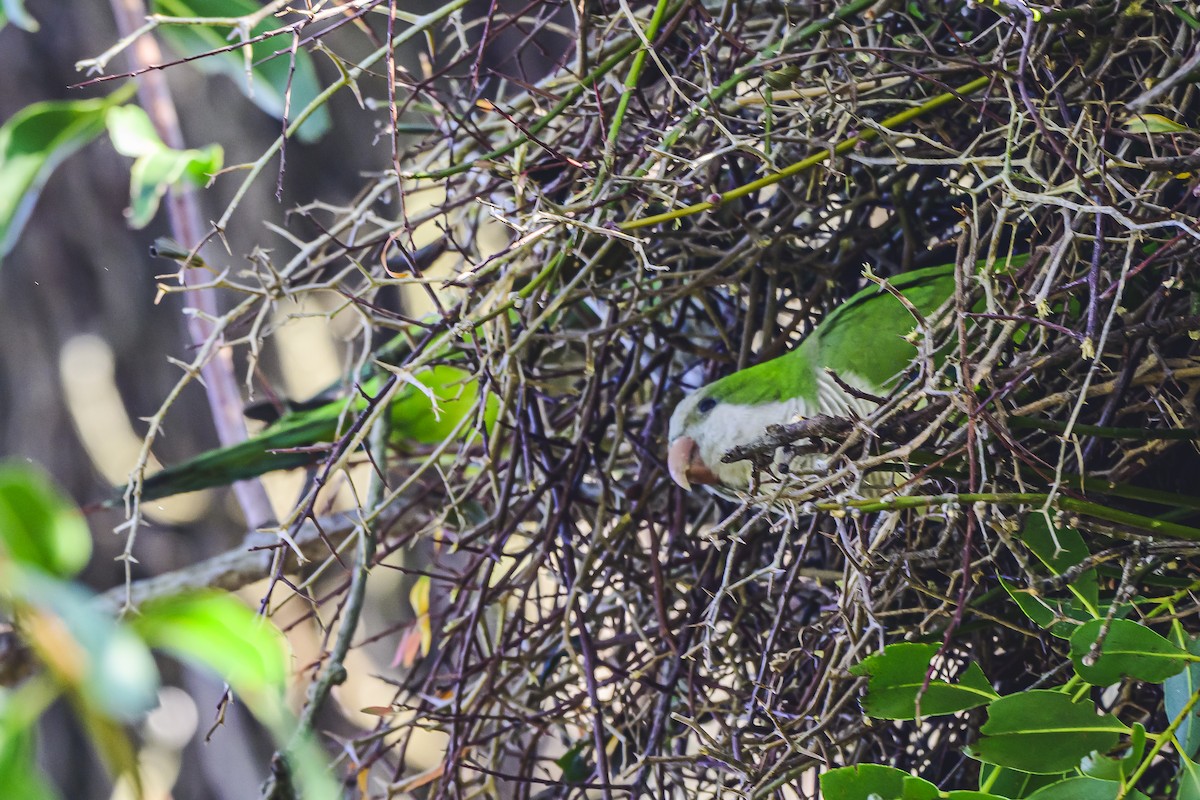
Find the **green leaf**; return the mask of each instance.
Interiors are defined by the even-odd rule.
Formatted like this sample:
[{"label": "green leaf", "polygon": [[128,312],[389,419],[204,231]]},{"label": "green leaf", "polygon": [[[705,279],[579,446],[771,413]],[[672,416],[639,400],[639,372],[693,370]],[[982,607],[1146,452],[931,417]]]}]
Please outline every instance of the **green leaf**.
[{"label": "green leaf", "polygon": [[1069,639],[1082,622],[1093,620],[1095,616],[1082,609],[1070,600],[1048,599],[1030,590],[1021,589],[1003,578],[999,578],[1001,585],[1024,614],[1037,625],[1053,635],[1063,639]]},{"label": "green leaf", "polygon": [[935,785],[893,767],[873,764],[861,764],[829,770],[820,776],[821,797],[825,800],[867,800],[873,795],[884,798],[902,798],[906,800],[933,800],[938,797],[938,790]]},{"label": "green leaf", "polygon": [[272,700],[282,693],[288,673],[288,662],[284,642],[277,629],[230,595],[219,592],[202,592],[154,600],[143,605],[138,616],[131,621],[132,628],[152,647],[165,649],[183,660],[211,668],[249,703]]},{"label": "green leaf", "polygon": [[27,683],[17,689],[11,690],[0,687],[0,787],[4,788],[6,795],[24,800],[57,800],[58,795],[51,784],[44,780],[36,766],[33,726],[38,712],[44,707],[44,703],[30,696],[31,684]]},{"label": "green leaf", "polygon": [[1145,752],[1146,738],[1146,731],[1143,724],[1139,722],[1134,722],[1130,746],[1122,762],[1122,770],[1125,775],[1132,775],[1136,770],[1142,759]]},{"label": "green leaf", "polygon": [[1085,776],[1099,780],[1108,781],[1120,781],[1122,777],[1122,760],[1109,757],[1101,754],[1092,753],[1081,762],[1079,769]]},{"label": "green leaf", "polygon": [[0,464],[0,549],[18,563],[32,565],[49,574],[65,578],[74,575],[90,560],[91,542],[89,529],[77,507],[55,487],[43,473],[24,465]]},{"label": "green leaf", "polygon": [[581,755],[585,745],[584,741],[575,745],[553,762],[562,770],[561,779],[566,785],[575,785],[584,783],[592,772],[592,768],[587,759]]},{"label": "green leaf", "polygon": [[1098,715],[1091,703],[1075,703],[1064,693],[1047,690],[1032,690],[999,698],[988,706],[988,721],[980,729],[981,737],[972,748],[971,755],[986,762],[1027,772],[1045,774],[1063,772],[1073,769],[1093,751],[1106,752],[1116,744],[1120,735],[1128,733],[1128,728],[1110,714]]},{"label": "green leaf", "polygon": [[226,681],[273,736],[281,750],[286,750],[291,777],[300,790],[296,796],[307,798],[334,798],[342,796],[330,772],[327,757],[308,732],[297,737],[297,722],[285,705],[284,690],[289,671],[287,651],[283,637],[273,625],[256,614],[230,594],[218,591],[203,591],[157,599],[143,604],[130,624],[150,646],[168,651],[181,660],[210,668]]},{"label": "green leaf", "polygon": [[[1022,541],[1054,576],[1058,576],[1081,563],[1091,555],[1081,535],[1076,529],[1068,527],[1050,527],[1046,517],[1038,513],[1030,513],[1020,536]],[[1069,582],[1069,591],[1090,609],[1097,609],[1099,602],[1099,591],[1097,575],[1093,568],[1081,573]]]},{"label": "green leaf", "polygon": [[1076,776],[1047,786],[1031,794],[1028,800],[1118,800],[1119,796],[1126,800],[1149,800],[1144,794],[1136,790],[1130,790],[1120,796],[1122,786],[1119,782],[1099,780],[1088,777]]},{"label": "green leaf", "polygon": [[[1173,720],[1180,715],[1195,693],[1200,692],[1200,662],[1192,662],[1182,671],[1165,679],[1163,683],[1164,707],[1168,719]],[[1183,751],[1189,758],[1195,758],[1200,748],[1200,704],[1197,704],[1179,726],[1176,731],[1176,736]],[[1194,655],[1200,655],[1200,637],[1189,637],[1185,642],[1186,651]]]},{"label": "green leaf", "polygon": [[[307,52],[299,49],[295,55],[295,69],[292,75],[290,49],[293,39],[286,33],[250,45],[250,55],[247,60],[242,47],[191,61],[204,72],[229,76],[244,94],[263,111],[278,119],[283,117],[289,74],[291,79],[290,118],[294,119],[322,90],[312,60]],[[182,56],[190,58],[228,47],[238,40],[229,40],[230,26],[180,25],[166,24],[157,29],[171,47]],[[261,11],[260,4],[251,0],[154,0],[151,4],[151,12],[168,16],[199,18],[210,17],[242,17]],[[316,141],[330,129],[331,119],[326,106],[320,106],[297,131],[297,137],[304,142]],[[280,29],[281,21],[268,16],[250,31],[252,37]]]},{"label": "green leaf", "polygon": [[134,797],[143,797],[144,793],[138,768],[137,749],[121,723],[102,713],[98,713],[89,704],[78,709],[78,715],[86,732],[87,737],[95,748],[111,774],[123,777],[131,783]]},{"label": "green leaf", "polygon": [[28,730],[16,731],[6,730],[8,722],[0,708],[0,786],[4,787],[6,796],[28,800],[53,800],[58,797],[52,786],[41,775],[36,766],[33,732]]},{"label": "green leaf", "polygon": [[139,229],[150,223],[157,212],[161,200],[172,186],[184,182],[203,187],[223,165],[223,149],[218,145],[210,145],[202,149],[174,150],[163,144],[146,112],[137,105],[111,109],[105,120],[113,146],[121,154],[136,159],[131,169],[130,191],[131,203],[127,214],[131,227]]},{"label": "green leaf", "polygon": [[1066,773],[1035,774],[984,763],[980,767],[979,782],[980,788],[994,792],[1003,797],[1016,799],[1025,798],[1042,787],[1066,778]]},{"label": "green leaf", "polygon": [[1179,786],[1176,800],[1200,800],[1200,766],[1185,754],[1179,753],[1181,764],[1181,769],[1179,773]]},{"label": "green leaf", "polygon": [[[41,26],[33,16],[25,9],[23,0],[1,0],[0,5],[0,29],[6,21],[11,21],[13,25],[31,33],[39,31]],[[1,781],[0,785],[4,785]]]},{"label": "green leaf", "polygon": [[83,699],[107,718],[127,721],[135,719],[156,705],[159,681],[156,666],[147,648],[128,628],[102,611],[91,594],[79,586],[51,577],[33,569],[12,568],[2,571],[14,601],[23,637],[60,684]]},{"label": "green leaf", "polygon": [[181,151],[167,149],[137,158],[131,170],[131,204],[127,214],[131,227],[141,229],[151,222],[163,197],[171,186],[184,181],[201,186],[206,184],[210,176],[220,170],[223,162],[223,149],[218,145],[210,145],[206,148]]},{"label": "green leaf", "polygon": [[938,800],[940,793],[935,785],[921,778],[909,775],[902,778],[902,791],[900,797],[904,800]]},{"label": "green leaf", "polygon": [[[851,668],[853,675],[869,676],[868,691],[861,704],[867,714],[878,719],[914,719],[917,715],[918,696],[931,662],[940,648],[937,644],[897,643],[888,646]],[[953,713],[985,705],[998,697],[978,665],[972,661],[955,684],[934,678],[919,699],[920,713],[927,716]]]},{"label": "green leaf", "polygon": [[167,148],[155,129],[150,117],[139,105],[127,105],[111,108],[105,118],[105,122],[113,147],[122,155],[132,158],[136,158],[158,152]]},{"label": "green leaf", "polygon": [[20,110],[0,128],[0,258],[11,251],[41,192],[53,171],[63,160],[96,138],[103,131],[105,113],[116,95],[106,99],[34,103]]},{"label": "green leaf", "polygon": [[[1071,598],[1054,598],[1041,595],[1031,590],[1021,589],[1001,578],[1002,586],[1026,616],[1053,635],[1065,639],[1070,637],[1078,627],[1077,623],[1094,619],[1098,616],[1099,590],[1097,574],[1094,569],[1089,569],[1074,577],[1067,586]],[[1044,515],[1034,513],[1028,517],[1020,538],[1033,554],[1053,576],[1059,576],[1084,561],[1091,554],[1078,530],[1067,527],[1051,527]]]},{"label": "green leaf", "polygon": [[1071,658],[1080,677],[1094,685],[1105,686],[1117,683],[1126,675],[1135,679],[1158,683],[1184,670],[1188,665],[1190,657],[1188,653],[1153,631],[1131,620],[1114,619],[1110,623],[1100,651],[1093,664],[1088,663],[1093,645],[1105,624],[1105,620],[1094,620],[1081,626],[1071,637]]},{"label": "green leaf", "polygon": [[1148,113],[1139,115],[1130,119],[1125,123],[1124,128],[1132,132],[1145,134],[1178,133],[1192,130],[1191,129],[1160,114]]}]

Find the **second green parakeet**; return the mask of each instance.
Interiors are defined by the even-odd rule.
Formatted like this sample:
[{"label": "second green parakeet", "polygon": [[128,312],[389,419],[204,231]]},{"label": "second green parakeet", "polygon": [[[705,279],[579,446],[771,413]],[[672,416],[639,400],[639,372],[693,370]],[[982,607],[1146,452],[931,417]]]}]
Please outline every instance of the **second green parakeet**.
[{"label": "second green parakeet", "polygon": [[[369,405],[363,394],[356,392],[353,396],[332,400],[315,408],[287,413],[256,435],[239,444],[210,451],[145,477],[141,494],[144,501],[253,478],[271,471],[299,467],[318,462],[327,452],[320,444],[334,442]],[[390,406],[392,441],[400,446],[429,445],[440,443],[461,424],[464,438],[474,430],[474,420],[463,421],[465,416],[476,413],[479,386],[472,374],[455,366],[439,365],[417,372],[414,377],[425,389],[406,383],[397,389]],[[388,375],[380,374],[363,383],[362,392],[373,397],[385,384]],[[484,427],[490,428],[496,417],[496,399],[490,398],[483,416]]]}]

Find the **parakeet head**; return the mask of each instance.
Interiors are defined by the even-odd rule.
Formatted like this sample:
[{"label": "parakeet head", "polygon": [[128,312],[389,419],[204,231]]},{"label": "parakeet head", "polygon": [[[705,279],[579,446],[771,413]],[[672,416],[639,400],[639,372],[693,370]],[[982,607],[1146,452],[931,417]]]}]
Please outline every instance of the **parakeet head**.
[{"label": "parakeet head", "polygon": [[[705,387],[691,394],[676,406],[669,424],[669,438],[668,463],[669,473],[674,482],[685,490],[689,490],[693,484],[715,485],[722,481],[708,464],[719,464],[723,434],[718,423],[713,423],[711,419],[720,402],[707,391],[710,387]],[[721,418],[722,412],[717,410],[717,416]]]},{"label": "parakeet head", "polygon": [[686,490],[697,484],[745,490],[749,486],[752,468],[748,460],[725,464],[722,459],[730,449],[753,442],[765,434],[768,426],[786,423],[814,412],[814,388],[807,379],[811,369],[786,369],[789,365],[785,359],[777,359],[735,373],[700,388],[683,399],[674,410],[669,425],[668,468],[673,481]]}]

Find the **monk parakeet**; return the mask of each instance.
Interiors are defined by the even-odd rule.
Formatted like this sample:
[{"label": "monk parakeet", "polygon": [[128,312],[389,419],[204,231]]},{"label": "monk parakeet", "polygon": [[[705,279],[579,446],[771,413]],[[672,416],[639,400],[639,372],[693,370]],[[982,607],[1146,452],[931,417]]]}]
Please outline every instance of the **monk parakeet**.
[{"label": "monk parakeet", "polygon": [[[295,468],[317,462],[329,452],[327,445],[346,433],[350,425],[367,408],[368,399],[381,392],[389,376],[373,365],[357,377],[362,386],[314,399],[277,419],[258,434],[236,445],[215,449],[146,477],[141,488],[142,500],[150,500],[253,478],[275,470]],[[473,375],[455,366],[441,365],[418,371],[394,393],[390,405],[392,442],[400,446],[437,445],[457,429],[465,439],[475,428],[472,420],[462,423],[465,416],[475,413],[479,386]],[[413,344],[429,334],[429,326],[415,325],[397,335],[374,354],[376,363],[401,363]],[[388,260],[388,268],[398,270],[428,267],[446,249],[444,240]],[[204,260],[170,238],[157,239],[150,253],[190,268],[204,267]],[[496,397],[487,398],[482,424],[489,431],[497,416]]]},{"label": "monk parakeet", "polygon": [[[366,396],[375,396],[382,388],[387,375],[379,374],[363,383],[361,393],[330,400],[315,407],[286,414],[257,434],[238,444],[210,451],[146,477],[140,493],[144,501],[253,478],[274,470],[295,468],[317,462],[328,453],[328,448],[320,445],[332,442],[344,433],[367,406]],[[440,443],[457,429],[465,439],[475,430],[474,420],[463,421],[465,416],[476,413],[478,383],[470,373],[454,366],[441,365],[415,372],[413,380],[421,384],[406,383],[397,389],[390,404],[392,442],[402,445],[432,445]],[[483,415],[483,424],[487,429],[494,423],[497,411],[495,397],[490,397]]]},{"label": "monk parakeet", "polygon": [[[917,354],[916,346],[906,337],[918,324],[912,312],[894,294],[874,286],[860,291],[826,316],[797,348],[782,356],[739,371],[708,384],[685,397],[675,409],[669,424],[668,468],[673,481],[688,491],[694,483],[744,491],[749,487],[753,464],[746,460],[726,464],[721,459],[732,448],[756,441],[773,425],[790,423],[816,414],[865,416],[875,407],[871,400],[848,393],[837,381],[875,397],[887,393]],[[954,293],[954,264],[910,271],[888,281],[921,315],[929,315]],[[793,460],[788,466],[791,472],[812,467],[812,456]]]}]

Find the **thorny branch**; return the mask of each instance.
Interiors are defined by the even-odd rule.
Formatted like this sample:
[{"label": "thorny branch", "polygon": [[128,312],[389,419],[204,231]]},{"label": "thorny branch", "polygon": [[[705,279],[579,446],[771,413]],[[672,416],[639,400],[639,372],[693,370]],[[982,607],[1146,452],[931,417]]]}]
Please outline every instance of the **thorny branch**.
[{"label": "thorny branch", "polygon": [[[1129,589],[1158,593],[1163,564],[1152,536],[1197,534],[1194,443],[1157,433],[1198,429],[1195,263],[1200,252],[1194,159],[1200,143],[1189,60],[1160,75],[1165,41],[1198,53],[1200,38],[1168,4],[1146,4],[1130,15],[1107,3],[1060,9],[956,3],[907,5],[790,3],[728,14],[705,3],[659,3],[652,55],[630,70],[653,10],[603,1],[569,15],[547,1],[517,9],[454,2],[411,22],[360,14],[372,46],[330,87],[371,97],[376,122],[429,131],[423,138],[380,137],[391,169],[367,176],[352,201],[306,205],[289,222],[294,248],[218,284],[237,298],[209,337],[259,352],[270,312],[282,299],[336,292],[363,332],[346,372],[357,377],[383,342],[397,335],[406,345],[387,359],[412,372],[453,358],[498,406],[498,424],[470,446],[396,447],[387,462],[397,486],[417,474],[420,485],[382,525],[364,508],[379,549],[364,564],[429,578],[431,650],[399,661],[377,727],[342,740],[345,774],[365,774],[395,795],[428,785],[429,797],[534,796],[547,787],[658,797],[813,795],[813,776],[824,766],[880,761],[961,786],[974,778],[974,763],[960,757],[969,722],[941,717],[918,725],[866,726],[849,666],[904,635],[944,642],[947,671],[973,660],[1003,688],[1029,688],[1060,669],[1064,645],[1019,616],[998,581],[1051,593],[1063,586],[1022,543],[1031,507],[1055,497],[1044,519],[1086,531],[1095,568],[1129,576]],[[767,465],[774,450],[823,439],[830,469],[807,484],[808,504],[738,502],[676,491],[662,469],[666,419],[685,389],[791,347],[829,310],[863,286],[863,263],[880,275],[957,261],[960,303],[928,331],[930,346],[868,418],[798,420],[728,454]],[[345,614],[354,576],[313,578],[322,623]],[[441,764],[417,775],[409,762],[418,730],[437,729],[449,742]],[[434,267],[383,269],[419,233],[446,252]],[[387,54],[399,42],[424,41],[422,73],[404,73]],[[355,640],[395,642],[417,623],[391,606],[388,624]],[[346,437],[316,474],[337,476],[363,458]],[[1146,719],[1153,704],[1131,691],[1115,701],[1127,723]],[[884,499],[870,474],[901,464],[904,474]],[[307,532],[319,506],[309,494],[287,520]],[[1195,584],[1194,552],[1172,542],[1177,571]],[[414,322],[409,288],[433,296],[428,317]],[[256,181],[281,141],[243,176]],[[616,225],[671,216],[671,225]]]}]

